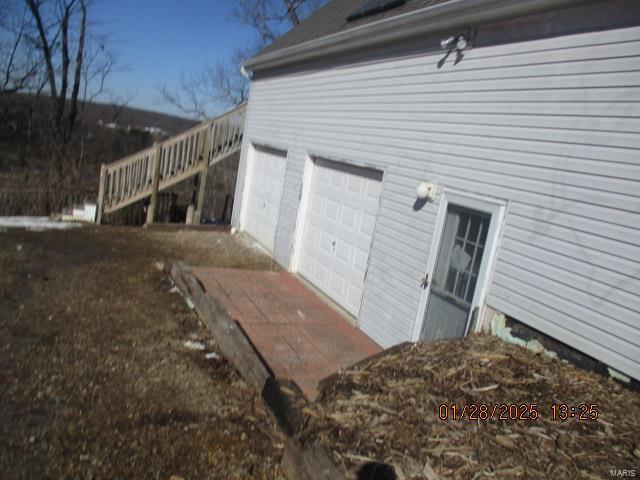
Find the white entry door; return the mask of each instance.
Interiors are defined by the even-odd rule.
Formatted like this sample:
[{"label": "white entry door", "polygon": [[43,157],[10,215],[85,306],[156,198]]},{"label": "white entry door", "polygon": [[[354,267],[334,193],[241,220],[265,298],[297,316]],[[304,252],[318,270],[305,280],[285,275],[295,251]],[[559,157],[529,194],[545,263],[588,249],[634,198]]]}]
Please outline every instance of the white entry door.
[{"label": "white entry door", "polygon": [[284,183],[286,162],[286,153],[277,150],[265,148],[255,148],[247,187],[247,201],[244,225],[245,230],[269,251],[273,253],[280,205]]},{"label": "white entry door", "polygon": [[364,283],[382,188],[382,172],[321,160],[317,160],[315,166],[311,183],[309,203],[306,215],[302,241],[299,268],[299,273],[351,314],[357,318],[364,288]]}]

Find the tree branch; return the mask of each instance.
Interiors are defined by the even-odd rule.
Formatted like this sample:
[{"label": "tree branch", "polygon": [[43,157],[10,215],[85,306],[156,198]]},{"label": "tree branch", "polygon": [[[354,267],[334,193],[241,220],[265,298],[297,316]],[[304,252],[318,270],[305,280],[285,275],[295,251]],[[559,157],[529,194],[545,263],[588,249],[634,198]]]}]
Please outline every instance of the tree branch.
[{"label": "tree branch", "polygon": [[84,0],[80,0],[80,6],[81,12],[79,36],[75,66],[75,73],[71,99],[71,103],[68,121],[68,132],[73,129],[76,119],[78,111],[78,97],[80,90],[80,85],[82,77],[82,66],[84,55],[86,24],[86,16],[87,12],[85,2]]},{"label": "tree branch", "polygon": [[40,1],[32,0],[25,0],[35,20],[40,41],[39,44],[42,50],[47,69],[47,78],[50,88],[51,97],[57,97],[57,92],[55,72],[51,50],[43,23],[40,11]]}]

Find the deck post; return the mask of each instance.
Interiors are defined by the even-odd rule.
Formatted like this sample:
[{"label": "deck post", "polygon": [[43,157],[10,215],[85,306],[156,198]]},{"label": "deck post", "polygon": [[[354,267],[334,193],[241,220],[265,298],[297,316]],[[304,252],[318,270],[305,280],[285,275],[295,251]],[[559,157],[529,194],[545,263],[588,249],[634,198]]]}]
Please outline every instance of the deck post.
[{"label": "deck post", "polygon": [[105,187],[106,181],[106,165],[103,163],[101,167],[99,186],[99,190],[98,194],[97,203],[96,224],[100,225],[102,220],[103,211],[104,205]]},{"label": "deck post", "polygon": [[160,165],[161,161],[162,147],[161,143],[156,143],[155,147],[152,182],[152,190],[149,204],[147,208],[146,224],[148,225],[154,223],[158,194]]},{"label": "deck post", "polygon": [[211,151],[212,138],[213,122],[208,127],[204,136],[203,157],[203,164],[202,169],[198,176],[198,187],[196,205],[191,224],[200,224],[205,195],[206,181],[209,165],[209,159]]}]

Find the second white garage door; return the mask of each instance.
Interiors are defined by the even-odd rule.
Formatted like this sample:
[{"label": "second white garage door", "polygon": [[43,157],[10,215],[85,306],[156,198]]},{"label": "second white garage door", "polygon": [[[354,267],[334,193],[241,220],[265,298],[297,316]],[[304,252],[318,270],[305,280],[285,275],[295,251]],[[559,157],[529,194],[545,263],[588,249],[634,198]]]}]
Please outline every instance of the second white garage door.
[{"label": "second white garage door", "polygon": [[299,268],[299,273],[350,313],[357,317],[360,307],[369,255],[371,247],[382,187],[382,172],[321,160],[317,160],[314,170],[302,241]]},{"label": "second white garage door", "polygon": [[265,148],[255,148],[247,190],[247,202],[244,225],[244,229],[268,250],[273,253],[280,205],[283,189],[286,166],[286,153],[277,150]]}]

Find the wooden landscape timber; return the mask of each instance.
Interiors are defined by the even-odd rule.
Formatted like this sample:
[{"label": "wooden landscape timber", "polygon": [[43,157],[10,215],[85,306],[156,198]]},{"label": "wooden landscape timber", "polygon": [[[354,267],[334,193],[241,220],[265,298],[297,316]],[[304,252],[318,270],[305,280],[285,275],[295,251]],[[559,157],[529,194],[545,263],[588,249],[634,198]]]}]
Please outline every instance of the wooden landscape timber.
[{"label": "wooden landscape timber", "polygon": [[295,479],[304,480],[337,480],[344,479],[342,473],[338,470],[329,457],[325,450],[318,447],[304,448],[297,439],[290,438],[285,447],[281,466],[286,476],[291,480]]},{"label": "wooden landscape timber", "polygon": [[179,262],[172,265],[171,270],[171,277],[178,287],[191,301],[198,314],[213,335],[223,354],[235,367],[245,379],[259,391],[261,392],[267,379],[272,375],[240,327],[231,317],[220,301],[207,293],[186,264]]},{"label": "wooden landscape timber", "polygon": [[213,336],[221,352],[234,366],[246,381],[256,388],[288,440],[282,462],[283,471],[290,480],[303,480],[326,479],[340,480],[344,477],[337,469],[326,452],[318,447],[304,448],[297,439],[298,434],[304,425],[304,410],[309,404],[296,384],[289,379],[277,379],[272,373],[238,323],[232,319],[222,302],[204,290],[203,286],[184,262],[175,262],[170,269],[170,275],[175,284],[194,308]]}]

